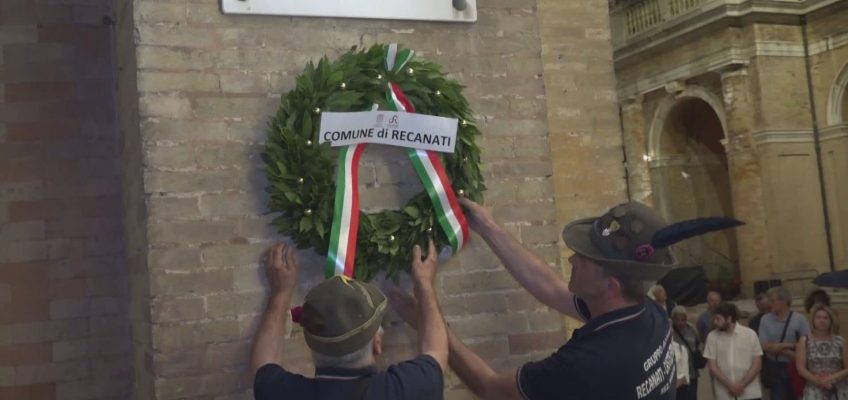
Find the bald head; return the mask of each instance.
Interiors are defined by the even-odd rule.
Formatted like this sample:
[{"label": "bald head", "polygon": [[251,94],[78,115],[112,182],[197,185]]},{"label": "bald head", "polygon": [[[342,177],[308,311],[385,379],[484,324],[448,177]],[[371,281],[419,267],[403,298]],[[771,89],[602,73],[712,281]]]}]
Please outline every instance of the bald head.
[{"label": "bald head", "polygon": [[716,309],[722,300],[721,296],[718,292],[714,291],[709,291],[707,297],[707,302],[708,308],[711,313],[714,313]]}]

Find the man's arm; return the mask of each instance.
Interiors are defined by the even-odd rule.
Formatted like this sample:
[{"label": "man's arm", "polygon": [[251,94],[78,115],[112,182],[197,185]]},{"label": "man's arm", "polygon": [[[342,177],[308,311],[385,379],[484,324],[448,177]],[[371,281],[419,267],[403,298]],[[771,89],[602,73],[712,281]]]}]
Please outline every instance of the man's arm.
[{"label": "man's arm", "polygon": [[764,352],[770,355],[777,356],[782,356],[794,357],[795,353],[794,351],[795,345],[788,343],[771,342],[767,342],[762,344]]},{"label": "man's arm", "polygon": [[743,389],[749,385],[759,374],[762,364],[761,356],[754,356],[752,359],[752,365],[743,377],[739,384]]},{"label": "man's arm", "polygon": [[466,215],[472,228],[482,237],[515,279],[540,302],[562,313],[579,320],[584,319],[575,306],[573,295],[568,289],[568,285],[547,264],[544,260],[527,249],[495,222],[491,212],[482,206],[466,198],[459,198],[460,203],[467,209]]},{"label": "man's arm", "polygon": [[278,243],[268,250],[265,257],[265,270],[271,289],[267,307],[263,315],[254,340],[251,358],[251,376],[255,376],[257,371],[265,364],[279,364],[278,356],[282,348],[282,337],[285,330],[286,314],[297,278],[298,264],[294,249],[282,243]]},{"label": "man's arm", "polygon": [[411,274],[413,279],[415,296],[417,300],[419,335],[419,349],[421,353],[432,356],[439,364],[443,372],[447,370],[448,358],[448,343],[447,330],[437,300],[433,282],[435,278],[437,267],[437,254],[432,239],[429,243],[427,258],[422,261],[420,247],[416,245],[413,249],[413,257]]},{"label": "man's arm", "polygon": [[758,337],[764,352],[769,355],[776,357],[782,355],[792,357],[794,357],[794,350],[795,346],[794,344],[778,342],[778,339],[769,333],[768,329],[763,329],[761,321],[761,328]]},{"label": "man's arm", "polygon": [[719,368],[715,359],[708,359],[708,367],[711,374],[717,381],[730,391],[733,387],[734,384],[725,376]]},{"label": "man's arm", "polygon": [[502,373],[497,373],[484,361],[467,347],[450,329],[448,333],[450,349],[450,367],[475,395],[484,400],[523,400],[517,386],[515,369]]}]

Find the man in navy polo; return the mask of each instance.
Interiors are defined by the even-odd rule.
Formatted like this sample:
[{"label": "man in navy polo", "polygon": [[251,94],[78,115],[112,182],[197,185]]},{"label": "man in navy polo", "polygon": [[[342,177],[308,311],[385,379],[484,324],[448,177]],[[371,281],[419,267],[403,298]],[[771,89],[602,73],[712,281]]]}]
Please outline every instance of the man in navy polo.
[{"label": "man in navy polo", "polygon": [[[497,373],[449,330],[450,366],[467,386],[481,399],[671,400],[676,396],[676,375],[670,324],[666,312],[644,295],[650,286],[674,266],[667,245],[715,228],[693,222],[686,234],[668,226],[655,211],[640,203],[630,202],[616,206],[600,217],[577,220],[567,225],[562,234],[566,244],[576,253],[568,259],[573,268],[568,284],[543,260],[524,247],[497,224],[488,209],[462,198],[472,229],[479,233],[513,276],[539,301],[562,313],[586,322],[560,349],[546,359],[528,363],[517,369]],[[403,319],[415,320],[414,302],[408,297],[393,293],[394,300],[404,305],[397,307]]]},{"label": "man in navy polo", "polygon": [[387,307],[386,296],[375,286],[338,275],[321,283],[307,293],[301,312],[291,314],[303,327],[305,341],[312,351],[316,367],[315,378],[310,378],[288,372],[280,365],[279,358],[283,333],[290,300],[296,280],[298,265],[293,248],[280,244],[274,246],[267,253],[265,265],[266,274],[272,289],[267,308],[263,316],[255,338],[251,359],[251,370],[254,376],[254,397],[258,400],[298,399],[393,400],[438,400],[443,398],[443,372],[446,367],[448,351],[446,330],[433,287],[437,261],[435,247],[431,241],[427,257],[422,261],[420,247],[414,247],[411,272],[420,320],[414,321],[414,326],[421,326],[419,337],[420,355],[414,359],[390,366],[385,372],[378,372],[374,366],[375,359],[381,352],[382,334],[381,323]]}]

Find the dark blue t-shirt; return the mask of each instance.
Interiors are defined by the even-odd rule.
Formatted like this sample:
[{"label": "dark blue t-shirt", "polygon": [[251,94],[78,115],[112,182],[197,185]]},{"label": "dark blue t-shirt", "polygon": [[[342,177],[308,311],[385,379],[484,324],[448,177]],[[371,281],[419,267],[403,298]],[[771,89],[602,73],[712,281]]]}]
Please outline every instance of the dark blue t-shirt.
[{"label": "dark blue t-shirt", "polygon": [[668,318],[665,312],[652,301],[644,301],[639,304],[610,312],[590,320],[588,310],[583,300],[575,299],[577,308],[589,322],[579,329],[575,330],[571,339],[551,356],[541,361],[527,363],[518,370],[516,378],[519,390],[526,400],[554,399],[561,400],[673,400],[675,396],[676,371],[673,351],[670,347],[672,335]]},{"label": "dark blue t-shirt", "polygon": [[[254,382],[254,399],[259,400],[278,400],[287,399],[310,400],[333,400],[337,399],[352,400],[361,393],[361,400],[382,400],[386,399],[407,400],[441,400],[443,396],[443,373],[437,361],[429,355],[422,355],[414,359],[390,366],[385,372],[379,372],[373,367],[355,369],[333,368],[316,368],[316,378],[310,378],[288,372],[276,364],[266,364],[257,371]],[[365,385],[363,379],[368,379]]]}]

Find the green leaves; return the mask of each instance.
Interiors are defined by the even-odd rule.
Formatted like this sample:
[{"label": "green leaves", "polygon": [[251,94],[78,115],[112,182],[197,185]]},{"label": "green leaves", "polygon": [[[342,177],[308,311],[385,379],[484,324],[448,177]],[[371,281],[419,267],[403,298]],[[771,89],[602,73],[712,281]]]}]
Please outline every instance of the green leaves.
[{"label": "green leaves", "polygon": [[[301,249],[311,247],[321,254],[326,254],[333,215],[337,151],[326,144],[318,144],[316,134],[321,117],[312,110],[345,112],[370,110],[372,103],[385,108],[386,80],[397,83],[416,108],[417,113],[450,117],[468,121],[467,125],[459,129],[455,154],[442,156],[447,173],[455,188],[462,187],[470,198],[480,201],[485,187],[479,165],[479,150],[473,138],[481,133],[473,122],[472,113],[461,91],[462,85],[446,77],[437,63],[413,58],[407,65],[414,73],[384,71],[385,45],[378,44],[363,50],[352,49],[333,62],[323,57],[316,65],[310,62],[296,79],[296,88],[281,99],[279,108],[269,121],[265,151],[262,156],[268,181],[269,211],[279,215],[271,222],[280,234],[291,237]],[[372,214],[360,213],[355,264],[355,278],[368,281],[381,272],[393,279],[410,267],[411,251],[415,244],[426,245],[428,239],[433,237],[439,247],[448,243],[446,236],[435,222],[435,211],[426,193],[418,193],[401,209]]]}]

